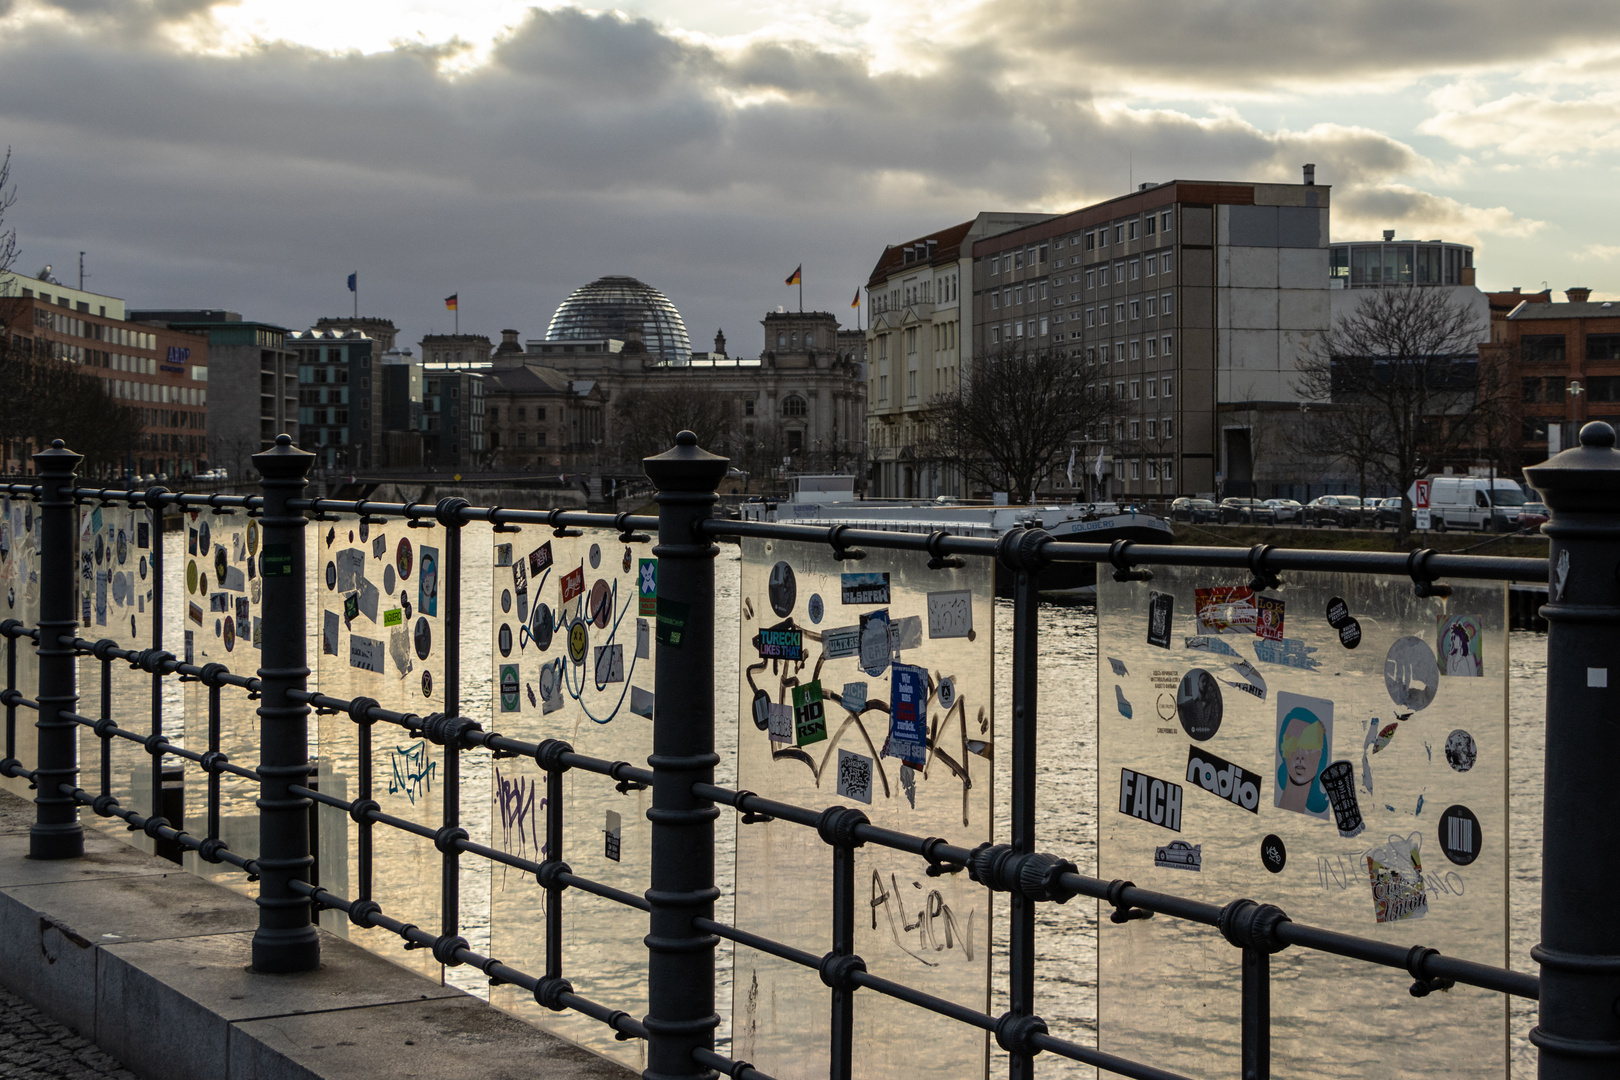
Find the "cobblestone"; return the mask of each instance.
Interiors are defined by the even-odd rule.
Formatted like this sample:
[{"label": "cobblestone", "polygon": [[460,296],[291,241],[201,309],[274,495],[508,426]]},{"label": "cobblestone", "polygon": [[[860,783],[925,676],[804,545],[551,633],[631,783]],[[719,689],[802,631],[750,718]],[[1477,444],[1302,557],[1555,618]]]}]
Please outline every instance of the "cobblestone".
[{"label": "cobblestone", "polygon": [[76,1031],[55,1021],[4,988],[0,986],[0,1080],[140,1080],[137,1076]]}]

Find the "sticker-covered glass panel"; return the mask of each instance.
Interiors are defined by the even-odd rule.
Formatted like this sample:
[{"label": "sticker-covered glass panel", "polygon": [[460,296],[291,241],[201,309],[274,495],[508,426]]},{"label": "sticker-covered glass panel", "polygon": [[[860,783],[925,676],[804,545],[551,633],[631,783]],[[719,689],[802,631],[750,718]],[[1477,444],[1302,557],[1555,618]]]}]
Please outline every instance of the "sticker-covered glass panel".
[{"label": "sticker-covered glass panel", "polygon": [[[564,739],[582,754],[644,766],[651,752],[658,564],[646,542],[627,544],[608,531],[561,538],[548,528],[527,527],[493,534],[492,629],[493,729],[533,743],[548,738]],[[651,792],[634,788],[620,792],[612,779],[572,769],[563,775],[564,861],[582,876],[640,896],[649,886],[650,830],[646,817]],[[573,889],[563,893],[563,972],[582,996],[638,1016],[646,1011],[646,949],[642,940],[645,914]],[[544,893],[532,876],[497,864],[491,871],[491,954],[531,974],[545,972]],[[533,759],[513,757],[493,761],[493,830],[495,847],[533,861],[545,859],[546,778]],[[602,1024],[574,1013],[550,1013],[519,987],[503,986],[491,990],[491,1002],[638,1069],[645,1065],[642,1041],[617,1042]]]},{"label": "sticker-covered glass panel", "polygon": [[[318,685],[321,692],[345,699],[369,696],[390,710],[423,715],[444,710],[442,591],[443,530],[437,525],[343,515],[312,523],[307,555],[317,566]],[[371,794],[385,814],[436,828],[442,824],[443,748],[393,725],[378,722],[372,727]],[[373,826],[373,872],[371,895],[391,917],[439,930],[441,857],[431,841],[379,823]],[[346,813],[323,805],[320,809],[318,869],[322,886],[341,896],[360,899],[355,821]],[[358,727],[347,714],[321,716],[319,723],[321,790],[347,800],[361,797]],[[386,930],[355,928],[341,911],[323,911],[320,925],[390,959],[436,977],[440,968],[426,950],[402,951],[398,937]]]},{"label": "sticker-covered glass panel", "polygon": [[[1505,585],[1456,581],[1448,598],[1418,598],[1409,579],[1290,572],[1282,589],[1251,591],[1246,574],[1163,566],[1149,582],[1119,583],[1099,574],[1099,876],[1220,904],[1241,897],[1279,905],[1294,921],[1503,967],[1507,952],[1507,649]],[[1408,974],[1293,947],[1271,957],[1272,1061],[1276,1074],[1330,1078],[1477,1077],[1507,1074],[1507,1000],[1500,994],[1464,986],[1414,999]],[[1188,1075],[1237,1074],[1240,1060],[1240,953],[1212,929],[1163,916],[1119,924],[1100,919],[1100,1047]]]},{"label": "sticker-covered glass panel", "polygon": [[[27,496],[0,497],[0,614],[0,618],[17,620],[29,627],[37,626],[39,618],[39,512],[37,504]],[[16,688],[32,701],[37,695],[37,659],[33,639],[0,639],[0,664],[8,663],[10,653],[15,652]],[[37,732],[34,726],[36,716],[33,710],[18,707],[14,712],[13,734],[16,758],[29,768],[36,763]],[[32,798],[26,778],[0,777],[0,787],[25,798]],[[0,666],[0,680],[7,669]]]},{"label": "sticker-covered glass panel", "polygon": [[[738,786],[805,807],[856,806],[875,824],[922,836],[939,836],[969,848],[992,839],[992,572],[988,559],[957,569],[928,569],[926,554],[871,549],[863,560],[837,561],[826,545],[746,539],[742,540]],[[868,844],[856,849],[855,949],[871,971],[982,1011],[989,1007],[991,896],[961,873],[930,877],[920,859]],[[831,948],[831,851],[812,828],[774,821],[737,825],[736,918],[738,926],[819,955]],[[784,1079],[827,1075],[830,993],[815,972],[738,945],[735,951],[732,1054]],[[929,1072],[952,1076],[982,1075],[988,1062],[984,1032],[879,995],[858,994],[854,1007],[855,1055],[862,1077],[914,1077],[923,1059]]]}]

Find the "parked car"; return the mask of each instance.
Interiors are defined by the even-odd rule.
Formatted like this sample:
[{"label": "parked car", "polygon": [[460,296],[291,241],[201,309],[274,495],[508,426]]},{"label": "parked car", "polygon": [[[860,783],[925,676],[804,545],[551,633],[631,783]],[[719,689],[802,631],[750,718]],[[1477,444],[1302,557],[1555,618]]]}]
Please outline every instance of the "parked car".
[{"label": "parked car", "polygon": [[1171,508],[1171,515],[1172,520],[1194,523],[1219,521],[1219,507],[1212,500],[1183,497],[1173,501]]},{"label": "parked car", "polygon": [[1275,524],[1275,514],[1269,506],[1253,498],[1230,497],[1222,500],[1219,507],[1219,522],[1224,523],[1265,524]]},{"label": "parked car", "polygon": [[1272,508],[1276,522],[1299,522],[1302,518],[1303,507],[1299,502],[1289,499],[1267,499],[1264,504]]},{"label": "parked car", "polygon": [[1377,502],[1372,518],[1372,523],[1375,528],[1382,529],[1386,527],[1398,527],[1400,523],[1402,514],[1402,499],[1398,497],[1382,499]]},{"label": "parked car", "polygon": [[[1429,478],[1432,528],[1442,533],[1450,528],[1466,528],[1481,531],[1517,531],[1520,527],[1520,511],[1528,500],[1518,482],[1504,478],[1488,479],[1466,476],[1435,476]],[[1415,493],[1415,485],[1409,495]]]},{"label": "parked car", "polygon": [[1363,509],[1360,497],[1347,495],[1328,495],[1319,497],[1305,507],[1306,523],[1313,526],[1334,525],[1351,527],[1361,524]]},{"label": "parked car", "polygon": [[1545,504],[1540,502],[1528,502],[1520,509],[1519,520],[1520,531],[1535,533],[1540,531],[1540,527],[1548,521],[1548,510]]}]

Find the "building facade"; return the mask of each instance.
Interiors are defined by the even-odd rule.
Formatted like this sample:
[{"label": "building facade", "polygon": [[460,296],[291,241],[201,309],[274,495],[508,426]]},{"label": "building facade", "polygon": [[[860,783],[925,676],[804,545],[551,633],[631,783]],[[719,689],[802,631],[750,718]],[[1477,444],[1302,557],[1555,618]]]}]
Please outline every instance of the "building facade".
[{"label": "building facade", "polygon": [[320,330],[343,332],[350,331],[358,331],[373,339],[379,355],[395,349],[396,345],[397,328],[391,319],[379,317],[324,317],[317,320],[314,328]]},{"label": "building facade", "polygon": [[424,465],[437,471],[469,472],[487,465],[487,448],[485,432],[485,386],[487,372],[454,369],[426,363],[423,370],[422,433]]},{"label": "building facade", "polygon": [[[125,469],[138,474],[164,474],[175,479],[208,468],[207,432],[209,345],[207,337],[157,324],[131,321],[123,300],[44,281],[11,277],[0,282],[7,347],[24,356],[51,358],[75,365],[99,380],[108,396],[139,411],[141,430],[137,443],[125,449]],[[12,447],[12,469],[25,469],[27,456],[39,447]]]},{"label": "building facade", "polygon": [[299,392],[299,447],[318,455],[317,467],[352,472],[381,466],[379,451],[382,426],[382,386],[373,386],[374,358],[381,354],[376,341],[360,330],[314,329],[287,334],[285,342],[296,356]]},{"label": "building facade", "polygon": [[1620,303],[1591,300],[1589,288],[1570,288],[1564,302],[1523,301],[1508,315],[1506,340],[1494,346],[1517,379],[1521,390],[1520,464],[1538,462],[1578,442],[1579,427],[1590,420],[1602,420],[1620,427]]},{"label": "building facade", "polygon": [[[605,431],[606,392],[597,380],[573,379],[553,368],[524,359],[513,363],[500,363],[488,373],[486,418],[492,469],[587,470],[598,465]],[[522,356],[520,346],[517,353],[507,352],[496,356]],[[513,343],[517,332],[507,331]]]}]

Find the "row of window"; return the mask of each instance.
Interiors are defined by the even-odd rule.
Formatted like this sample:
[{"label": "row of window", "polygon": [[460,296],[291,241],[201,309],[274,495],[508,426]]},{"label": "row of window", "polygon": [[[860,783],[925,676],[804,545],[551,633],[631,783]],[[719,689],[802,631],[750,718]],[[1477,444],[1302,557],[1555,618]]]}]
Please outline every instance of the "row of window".
[{"label": "row of window", "polygon": [[[930,278],[908,281],[885,293],[869,293],[873,308],[872,314],[879,314],[892,309],[899,309],[903,302],[906,306],[935,303],[949,304],[958,301],[958,279],[955,272],[938,278]],[[789,336],[778,333],[778,348],[786,345]],[[812,333],[807,331],[804,343],[807,348],[813,344]],[[796,347],[797,334],[791,336]]]},{"label": "row of window", "polygon": [[[1173,221],[1173,211],[1167,210],[1146,213],[1141,216],[1055,240],[1051,246],[1060,249],[1066,246],[1079,247],[1088,252],[1108,248],[1111,233],[1115,246],[1146,237],[1170,234]],[[1049,253],[1047,243],[990,256],[987,274],[995,276],[1047,262]],[[1060,257],[1055,265],[1062,266],[1065,260]],[[1080,257],[1076,257],[1070,262],[1077,262]]]},{"label": "row of window", "polygon": [[[1562,334],[1527,334],[1520,337],[1521,361],[1529,363],[1567,363],[1567,337]],[[1588,334],[1585,338],[1585,359],[1590,360],[1620,360],[1620,334]]]},{"label": "row of window", "polygon": [[[1174,272],[1174,252],[1165,251],[1127,260],[1118,260],[1113,263],[1113,283],[1119,284],[1145,276],[1150,277]],[[1105,262],[1085,271],[1084,288],[1088,290],[1099,287],[1107,287],[1110,283],[1110,266]],[[1070,275],[1069,284],[1079,284],[1079,276]],[[1072,293],[1069,301],[1074,302],[1079,298]],[[1063,284],[1060,276],[1058,283]]]},{"label": "row of window", "polygon": [[123,326],[105,324],[76,318],[65,314],[36,307],[34,311],[35,326],[69,336],[82,337],[124,346],[150,350],[157,349],[155,335]]},{"label": "row of window", "polygon": [[[1113,306],[1115,323],[1173,314],[1173,293],[1166,293],[1156,297],[1152,296],[1116,302]],[[1104,304],[1097,308],[1085,308],[1085,324],[1087,328],[1109,325],[1110,306]]]},{"label": "row of window", "polygon": [[[1173,459],[1168,458],[1160,459],[1131,459],[1128,463],[1130,480],[1141,480],[1144,464],[1147,480],[1174,480]],[[1117,457],[1114,461],[1114,476],[1125,476],[1126,463]]]},{"label": "row of window", "polygon": [[1166,441],[1173,439],[1173,418],[1151,418],[1144,420],[1116,421],[1113,426],[1114,441],[1149,439],[1147,440]]},{"label": "row of window", "polygon": [[1571,388],[1578,385],[1580,394],[1584,394],[1590,402],[1611,402],[1620,401],[1620,376],[1590,376],[1567,385],[1563,377],[1529,378],[1522,379],[1522,401],[1526,403],[1561,403],[1569,396],[1573,396],[1578,392]]},{"label": "row of window", "polygon": [[150,383],[118,379],[106,379],[108,391],[114,398],[123,400],[201,406],[207,405],[206,389]]}]

